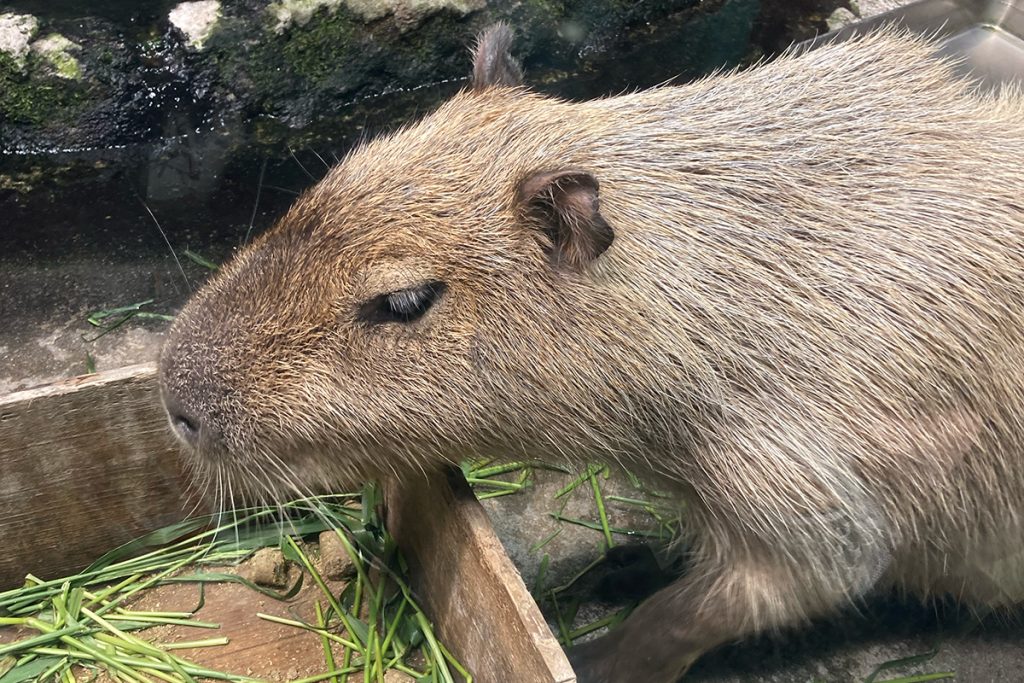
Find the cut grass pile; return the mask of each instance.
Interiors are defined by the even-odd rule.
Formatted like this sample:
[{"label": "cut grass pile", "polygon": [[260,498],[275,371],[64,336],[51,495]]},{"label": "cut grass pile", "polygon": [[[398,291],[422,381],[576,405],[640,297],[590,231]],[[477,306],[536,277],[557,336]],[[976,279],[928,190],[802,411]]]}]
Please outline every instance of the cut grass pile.
[{"label": "cut grass pile", "polygon": [[[387,670],[398,669],[420,683],[470,682],[472,678],[437,639],[404,579],[406,564],[379,519],[380,490],[370,484],[359,494],[327,496],[289,503],[276,508],[255,508],[235,511],[233,522],[212,528],[210,518],[189,520],[153,533],[106,554],[78,575],[47,581],[29,575],[22,587],[0,593],[0,626],[18,628],[18,639],[0,645],[0,683],[42,680],[72,683],[84,674],[90,681],[100,670],[114,679],[136,683],[190,683],[200,679],[245,682],[258,680],[250,676],[207,669],[174,654],[175,650],[226,645],[225,638],[206,638],[161,645],[145,640],[145,630],[162,624],[190,627],[206,634],[219,626],[192,618],[203,607],[206,585],[235,581],[274,599],[285,600],[297,594],[306,576],[319,588],[315,623],[260,614],[260,618],[318,634],[324,650],[324,673],[292,681],[296,683],[313,683],[317,681],[381,683]],[[295,584],[284,592],[272,591],[236,574],[210,569],[241,563],[261,548],[276,547],[303,570]],[[334,529],[354,567],[354,576],[337,595],[331,591],[304,548],[303,539]],[[130,605],[146,590],[173,583],[197,584],[197,607],[185,612],[134,611]]]}]

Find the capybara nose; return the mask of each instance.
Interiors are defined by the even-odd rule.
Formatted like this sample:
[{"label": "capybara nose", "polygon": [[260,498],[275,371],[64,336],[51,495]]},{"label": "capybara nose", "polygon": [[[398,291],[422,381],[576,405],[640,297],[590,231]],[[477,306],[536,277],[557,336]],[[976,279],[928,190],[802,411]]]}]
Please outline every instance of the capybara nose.
[{"label": "capybara nose", "polygon": [[203,426],[198,416],[187,411],[179,400],[173,396],[165,394],[163,398],[166,412],[175,435],[188,446],[194,449],[198,448],[203,430]]}]

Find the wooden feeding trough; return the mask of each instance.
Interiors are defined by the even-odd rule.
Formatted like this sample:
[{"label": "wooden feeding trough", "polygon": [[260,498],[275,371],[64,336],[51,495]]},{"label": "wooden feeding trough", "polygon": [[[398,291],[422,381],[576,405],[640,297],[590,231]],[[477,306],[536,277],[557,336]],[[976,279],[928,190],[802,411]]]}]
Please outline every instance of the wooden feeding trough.
[{"label": "wooden feeding trough", "polygon": [[[81,569],[107,550],[183,518],[187,484],[158,399],[155,366],[144,364],[81,377],[0,397],[0,548],[0,591],[20,584],[28,572],[44,578],[55,578]],[[576,677],[521,578],[496,537],[486,515],[460,475],[440,475],[406,488],[391,484],[385,490],[388,525],[409,563],[411,583],[442,642],[479,682],[571,683]]]}]

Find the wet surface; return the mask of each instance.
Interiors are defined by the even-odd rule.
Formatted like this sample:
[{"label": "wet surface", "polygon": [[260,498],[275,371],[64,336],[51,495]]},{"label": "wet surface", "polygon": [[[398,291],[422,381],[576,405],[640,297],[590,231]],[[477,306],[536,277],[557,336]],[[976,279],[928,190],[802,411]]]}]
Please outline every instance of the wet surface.
[{"label": "wet surface", "polygon": [[146,26],[168,13],[180,0],[150,0],[144,3],[140,3],[134,0],[93,0],[86,5],[78,0],[6,0],[4,7],[19,12],[37,14],[44,14],[58,21],[74,21],[86,16],[95,16],[102,17],[127,29],[134,26]]},{"label": "wet surface", "polygon": [[740,683],[747,680],[765,683],[848,683],[867,681],[874,674],[879,683],[907,676],[949,672],[951,677],[943,679],[975,683],[1007,683],[1018,680],[1024,667],[1021,626],[994,618],[982,624],[971,615],[959,612],[952,606],[928,606],[900,602],[894,598],[878,598],[861,608],[859,612],[791,631],[775,639],[763,639],[725,647],[700,660],[685,680],[703,683]]}]

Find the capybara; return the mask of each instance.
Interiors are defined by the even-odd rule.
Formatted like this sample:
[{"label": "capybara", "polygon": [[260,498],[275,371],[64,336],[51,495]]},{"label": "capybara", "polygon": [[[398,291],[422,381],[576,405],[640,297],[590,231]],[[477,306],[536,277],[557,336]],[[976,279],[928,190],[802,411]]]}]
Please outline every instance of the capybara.
[{"label": "capybara", "polygon": [[422,120],[361,145],[300,197],[277,224],[241,252],[190,301],[173,325],[160,361],[163,396],[172,424],[194,463],[237,486],[277,496],[382,477],[407,478],[476,455],[621,465],[679,496],[692,560],[685,576],[651,596],[612,632],[570,653],[582,683],[672,683],[702,653],[725,642],[823,617],[875,589],[896,586],[923,596],[952,592],[968,603],[1010,607],[1024,592],[1024,157],[1024,99],[1017,87],[983,92],[936,55],[936,43],[891,28],[688,83],[578,103],[542,96],[524,87],[509,28],[499,23],[477,41],[471,85]]}]

